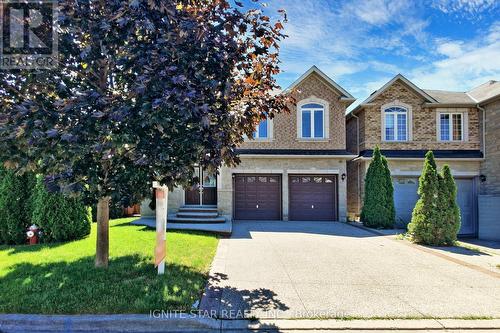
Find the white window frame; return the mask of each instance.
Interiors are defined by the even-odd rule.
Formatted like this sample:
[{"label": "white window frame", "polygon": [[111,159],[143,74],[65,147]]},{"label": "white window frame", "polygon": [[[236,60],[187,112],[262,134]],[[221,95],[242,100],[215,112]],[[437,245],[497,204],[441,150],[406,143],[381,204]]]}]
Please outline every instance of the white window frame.
[{"label": "white window frame", "polygon": [[[436,110],[436,124],[437,142],[467,142],[469,139],[469,129],[468,131],[469,126],[468,115],[467,109],[451,108],[441,108]],[[450,115],[449,123],[450,127],[450,136],[449,140],[445,140],[441,139],[441,115],[446,114]],[[461,121],[462,131],[460,140],[453,140],[453,114],[461,114]]]},{"label": "white window frame", "polygon": [[[411,106],[397,100],[386,104],[381,107],[381,138],[383,142],[392,143],[402,143],[409,142],[413,140],[413,135],[412,108]],[[395,131],[394,135],[395,139],[393,140],[387,140],[386,135],[386,114],[398,114],[396,113],[386,113],[386,110],[393,107],[401,108],[406,110],[406,140],[397,140],[397,117],[394,117]]]},{"label": "white window frame", "polygon": [[260,141],[271,141],[273,138],[273,120],[269,118],[267,118],[267,137],[259,137],[259,129],[260,121],[256,128],[254,132],[255,134],[253,140]]},{"label": "white window frame", "polygon": [[[303,99],[297,103],[297,138],[301,141],[324,141],[329,139],[329,103],[326,101],[321,99],[314,96],[309,97],[311,98]],[[318,104],[322,106],[323,116],[323,137],[314,137],[314,111],[318,111],[321,109],[305,109],[311,112],[311,137],[302,137],[302,120],[303,106],[309,104]]]}]

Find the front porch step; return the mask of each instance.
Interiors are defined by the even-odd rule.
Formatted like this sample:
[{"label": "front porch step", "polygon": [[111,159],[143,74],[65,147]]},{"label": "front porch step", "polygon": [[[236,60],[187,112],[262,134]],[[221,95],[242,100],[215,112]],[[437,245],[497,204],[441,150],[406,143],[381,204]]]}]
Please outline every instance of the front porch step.
[{"label": "front porch step", "polygon": [[217,206],[196,206],[192,205],[194,206],[181,206],[179,209],[179,213],[218,213]]},{"label": "front porch step", "polygon": [[177,223],[202,223],[206,224],[217,223],[225,223],[226,219],[225,218],[220,216],[207,218],[208,217],[180,217],[174,214],[168,216],[168,222]]},{"label": "front porch step", "polygon": [[177,217],[190,218],[214,218],[218,216],[218,215],[217,211],[213,212],[198,212],[184,211],[180,211],[177,213]]}]

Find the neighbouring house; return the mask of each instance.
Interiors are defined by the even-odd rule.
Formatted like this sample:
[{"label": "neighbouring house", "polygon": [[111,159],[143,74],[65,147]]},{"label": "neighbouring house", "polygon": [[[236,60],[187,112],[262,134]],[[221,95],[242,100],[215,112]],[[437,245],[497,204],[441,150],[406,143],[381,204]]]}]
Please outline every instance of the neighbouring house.
[{"label": "neighbouring house", "polygon": [[346,118],[347,138],[347,149],[356,153],[357,157],[348,163],[348,214],[351,219],[358,219],[362,205],[365,176],[375,146],[379,145],[383,154],[387,157],[393,180],[397,225],[404,226],[410,222],[413,209],[417,200],[418,179],[421,173],[425,153],[429,150],[433,150],[438,166],[449,165],[455,178],[458,189],[457,200],[461,209],[462,223],[459,234],[463,236],[476,236],[478,232],[478,196],[480,184],[481,164],[484,158],[482,148],[481,113],[476,101],[464,92],[457,92],[421,89],[401,75],[397,75],[375,92],[348,114]]},{"label": "neighbouring house", "polygon": [[[355,101],[354,97],[316,67],[313,66],[288,88],[283,93],[293,93],[297,104],[291,107],[291,112],[278,114],[274,118],[263,121],[257,127],[253,138],[247,140],[238,148],[241,162],[236,168],[222,167],[217,176],[204,174],[203,170],[199,170],[202,183],[191,189],[176,188],[168,194],[169,221],[196,221],[221,218],[239,220],[316,220],[345,221],[347,216],[347,162],[356,156],[346,150],[346,137],[345,120],[346,108]],[[142,208],[143,214],[148,215],[148,203],[143,203]]]},{"label": "neighbouring house", "polygon": [[484,139],[484,159],[481,164],[480,189],[478,200],[479,210],[479,225],[478,234],[479,238],[484,239],[500,240],[500,134],[500,81],[489,81],[469,91],[468,95],[475,100],[482,112],[482,124],[481,129]]}]

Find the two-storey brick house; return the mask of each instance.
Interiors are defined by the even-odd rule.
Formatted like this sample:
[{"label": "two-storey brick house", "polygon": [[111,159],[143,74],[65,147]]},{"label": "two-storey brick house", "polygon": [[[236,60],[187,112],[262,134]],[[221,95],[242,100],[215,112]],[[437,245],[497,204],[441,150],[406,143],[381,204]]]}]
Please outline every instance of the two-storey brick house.
[{"label": "two-storey brick house", "polygon": [[365,175],[375,146],[379,145],[383,153],[387,157],[393,180],[397,223],[404,225],[410,221],[413,208],[417,200],[418,177],[420,176],[426,151],[433,150],[439,167],[446,163],[450,165],[458,187],[458,201],[462,214],[461,235],[477,235],[477,197],[479,185],[480,165],[484,158],[481,148],[480,112],[475,101],[466,92],[453,92],[421,89],[401,75],[397,75],[369,97],[347,115],[346,122],[348,141],[347,149],[359,156],[348,163],[348,212],[351,218],[359,216],[362,205]]},{"label": "two-storey brick house", "polygon": [[[193,206],[216,208],[218,214],[226,219],[245,220],[318,220],[345,221],[347,216],[347,161],[356,156],[346,151],[346,137],[345,120],[346,108],[356,100],[350,94],[317,68],[314,66],[282,93],[292,93],[297,104],[291,107],[291,113],[281,113],[259,124],[253,138],[245,141],[239,149],[241,162],[236,168],[222,167],[217,176],[202,175],[203,184],[195,189],[175,188],[169,195],[168,206],[172,221],[183,220],[177,213],[180,207]],[[147,215],[147,205],[143,205],[143,214]],[[191,219],[197,217],[190,212]]]}]

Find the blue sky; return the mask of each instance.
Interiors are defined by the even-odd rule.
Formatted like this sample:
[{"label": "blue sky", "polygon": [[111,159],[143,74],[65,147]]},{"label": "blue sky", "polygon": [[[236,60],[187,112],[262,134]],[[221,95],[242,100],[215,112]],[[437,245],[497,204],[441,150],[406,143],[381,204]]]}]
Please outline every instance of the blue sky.
[{"label": "blue sky", "polygon": [[422,88],[465,91],[490,79],[500,80],[500,0],[425,0],[421,1],[401,0],[344,0],[265,0],[259,6],[271,17],[277,17],[276,11],[281,8],[287,11],[288,21],[285,25],[285,32],[290,37],[282,42],[280,56],[284,72],[278,76],[278,81],[284,89],[314,64],[356,97],[359,103],[399,72]]}]

